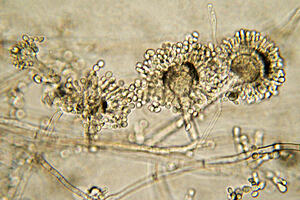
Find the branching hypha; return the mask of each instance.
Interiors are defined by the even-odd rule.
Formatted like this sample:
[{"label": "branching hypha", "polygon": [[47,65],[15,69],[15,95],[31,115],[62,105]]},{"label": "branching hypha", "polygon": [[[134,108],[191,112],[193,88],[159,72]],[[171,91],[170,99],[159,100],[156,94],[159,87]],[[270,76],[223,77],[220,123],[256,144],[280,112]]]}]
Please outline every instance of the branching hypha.
[{"label": "branching hypha", "polygon": [[[1,187],[0,194],[3,199],[23,199],[29,184],[36,181],[34,174],[38,173],[46,178],[48,173],[57,180],[49,179],[54,185],[61,185],[80,199],[118,199],[129,198],[146,190],[154,190],[154,199],[201,199],[201,187],[188,186],[183,188],[179,197],[172,189],[173,181],[180,177],[199,176],[200,182],[210,176],[222,178],[233,177],[245,183],[227,184],[228,199],[240,199],[248,195],[255,197],[275,188],[282,193],[286,193],[290,182],[295,182],[297,178],[288,170],[283,174],[279,174],[279,169],[283,166],[296,168],[299,163],[292,161],[299,156],[299,144],[284,142],[269,136],[271,142],[266,144],[264,137],[271,133],[257,131],[253,135],[247,134],[237,126],[233,127],[232,134],[235,153],[225,150],[231,147],[230,132],[219,135],[210,134],[221,113],[219,106],[210,123],[202,134],[197,128],[199,118],[211,107],[229,101],[237,105],[257,103],[278,94],[278,88],[285,82],[285,75],[283,61],[278,48],[270,39],[257,31],[245,29],[238,30],[234,35],[217,44],[216,29],[216,18],[214,8],[209,4],[209,16],[213,29],[213,43],[199,42],[200,34],[195,32],[187,36],[185,40],[180,42],[165,42],[158,50],[148,49],[145,54],[143,62],[137,62],[136,69],[140,76],[127,86],[123,80],[117,81],[110,70],[102,75],[105,60],[100,60],[86,71],[83,66],[82,59],[69,50],[59,50],[54,48],[48,55],[39,57],[39,44],[43,42],[44,37],[34,37],[23,35],[22,40],[13,45],[9,49],[13,65],[20,71],[12,76],[10,84],[1,87],[1,95],[7,94],[5,100],[10,106],[8,115],[2,114],[0,119],[1,137],[1,178]],[[108,154],[127,158],[122,165],[126,166],[127,159],[146,164],[151,169],[144,176],[136,177],[120,186],[106,188],[105,183],[97,184],[102,177],[95,172],[95,177],[88,185],[80,186],[66,175],[67,171],[61,172],[58,164],[51,162],[57,153],[62,158],[74,158],[81,154],[81,159],[92,156],[92,160],[87,160],[87,164]],[[32,81],[42,87],[41,101],[55,113],[47,120],[39,124],[33,123],[35,116],[26,114],[25,88],[32,88]],[[141,117],[136,120],[130,120],[130,112],[135,113],[145,107],[160,117],[162,108],[170,109],[179,115],[156,124]],[[69,117],[83,125],[83,135],[77,135],[70,128],[60,129],[58,125],[73,126],[67,121]],[[190,141],[174,144],[167,139],[181,132],[188,134]],[[103,166],[110,161],[104,160],[96,169],[105,170]],[[294,23],[298,21],[299,11],[294,12]],[[222,151],[221,155],[216,154],[217,150]]]}]

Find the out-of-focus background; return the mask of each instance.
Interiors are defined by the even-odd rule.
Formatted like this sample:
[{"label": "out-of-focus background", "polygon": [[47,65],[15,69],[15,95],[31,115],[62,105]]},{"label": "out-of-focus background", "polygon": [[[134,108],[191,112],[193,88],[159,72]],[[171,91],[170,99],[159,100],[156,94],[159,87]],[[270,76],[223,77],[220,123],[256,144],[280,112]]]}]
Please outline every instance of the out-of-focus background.
[{"label": "out-of-focus background", "polygon": [[[78,58],[84,67],[92,67],[100,58],[105,60],[105,71],[112,71],[117,79],[123,79],[128,84],[138,76],[135,70],[135,62],[142,61],[145,50],[149,48],[156,49],[165,41],[177,42],[183,40],[186,34],[196,31],[200,32],[200,42],[212,42],[212,27],[208,15],[207,3],[212,3],[217,17],[217,28],[216,33],[218,43],[224,38],[233,36],[234,32],[242,28],[257,30],[270,37],[279,47],[285,63],[286,81],[280,89],[280,95],[252,106],[241,105],[237,106],[227,102],[222,105],[222,113],[212,130],[209,137],[216,144],[215,148],[199,150],[199,157],[208,158],[218,155],[235,154],[232,139],[232,127],[238,125],[251,136],[257,129],[264,132],[265,144],[276,142],[300,143],[299,129],[300,109],[300,90],[299,86],[300,72],[299,64],[300,44],[299,10],[300,2],[296,0],[256,0],[192,1],[188,0],[174,1],[144,0],[120,1],[110,0],[70,1],[36,1],[14,1],[0,0],[0,45],[1,101],[6,102],[6,94],[4,89],[26,74],[15,69],[10,62],[8,48],[21,38],[22,34],[46,36],[46,40],[40,46],[40,56],[57,52],[69,52]],[[88,153],[75,147],[71,150],[58,150],[52,149],[52,153],[45,152],[49,161],[73,184],[84,190],[94,185],[107,188],[109,193],[115,193],[132,183],[164,166],[172,158],[101,149],[94,153]],[[247,183],[250,173],[242,170],[243,165],[228,167],[220,167],[204,170],[198,170],[175,177],[167,176],[125,196],[124,199],[184,199],[188,190],[193,188],[196,193],[193,199],[227,199],[226,188],[230,186],[237,187]],[[54,178],[41,169],[35,169],[29,176],[23,199],[78,199]],[[260,199],[298,199],[300,195],[300,164],[299,153],[294,155],[295,164],[288,165],[280,162],[267,166],[272,171],[277,172],[288,180],[288,193],[282,194],[268,181],[266,189],[260,192]],[[150,113],[146,108],[133,111],[129,118],[129,128],[117,130],[106,130],[104,135],[113,140],[141,128],[139,122],[148,123],[148,127],[144,131],[150,131],[162,126],[175,116],[172,112],[165,110],[158,114]],[[35,125],[39,124],[45,119],[56,111],[43,105],[40,100],[41,88],[37,85],[32,85],[26,90],[24,111],[26,115],[21,121]],[[56,124],[56,129],[65,134],[82,134],[82,128],[79,122],[64,114]],[[200,131],[205,131],[213,117],[217,107],[213,106],[204,112],[204,119],[199,122]],[[168,138],[166,145],[180,144],[187,139],[182,129]],[[4,103],[0,106],[1,116],[10,116],[11,108]],[[251,199],[250,195],[245,195],[243,199]],[[0,144],[1,152],[5,148]]]}]

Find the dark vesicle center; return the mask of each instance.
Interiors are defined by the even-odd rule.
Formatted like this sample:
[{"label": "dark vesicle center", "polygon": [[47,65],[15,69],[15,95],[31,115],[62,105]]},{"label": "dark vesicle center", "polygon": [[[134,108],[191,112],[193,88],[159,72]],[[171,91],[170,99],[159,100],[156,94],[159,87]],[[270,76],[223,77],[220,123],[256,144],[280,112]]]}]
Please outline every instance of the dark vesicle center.
[{"label": "dark vesicle center", "polygon": [[259,57],[263,63],[264,67],[263,70],[265,79],[266,78],[272,73],[271,67],[271,63],[270,60],[267,55],[261,52],[257,51],[256,52],[259,56]]},{"label": "dark vesicle center", "polygon": [[195,80],[198,84],[199,80],[199,76],[195,67],[192,63],[188,62],[185,62],[184,65],[186,65],[189,69],[190,74],[193,80]]},{"label": "dark vesicle center", "polygon": [[177,94],[182,94],[189,91],[191,86],[196,82],[197,84],[199,81],[199,76],[195,67],[192,63],[188,62],[186,62],[181,65],[176,65],[172,67],[169,68],[168,71],[164,72],[162,76],[162,81],[165,86],[169,87],[169,89],[173,92]]},{"label": "dark vesicle center", "polygon": [[107,101],[106,101],[102,99],[101,101],[103,102],[101,102],[102,104],[103,113],[106,113],[108,106]]}]

